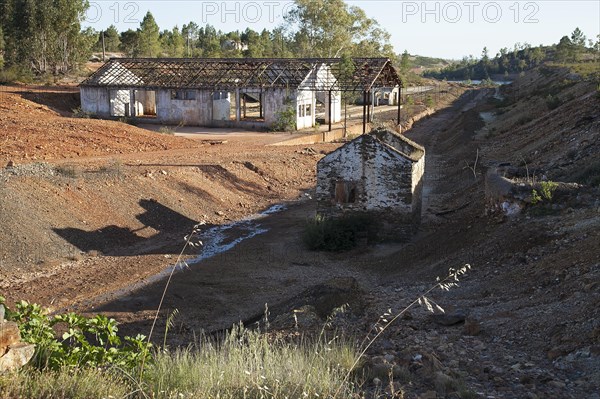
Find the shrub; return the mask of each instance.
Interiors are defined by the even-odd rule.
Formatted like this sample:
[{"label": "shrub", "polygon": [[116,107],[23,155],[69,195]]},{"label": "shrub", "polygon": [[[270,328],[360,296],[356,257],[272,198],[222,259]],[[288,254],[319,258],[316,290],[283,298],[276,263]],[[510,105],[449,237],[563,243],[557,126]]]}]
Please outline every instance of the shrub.
[{"label": "shrub", "polygon": [[296,112],[295,107],[290,100],[286,100],[283,107],[276,113],[276,121],[271,127],[271,131],[281,131],[296,130],[297,127],[296,122]]},{"label": "shrub", "polygon": [[118,120],[119,122],[128,124],[133,126],[137,126],[138,122],[136,118],[132,117],[121,116],[123,117],[119,117]]},{"label": "shrub", "polygon": [[376,224],[373,219],[367,215],[358,215],[346,216],[339,218],[327,218],[318,215],[306,223],[303,240],[309,249],[313,250],[336,251],[342,251],[351,249],[357,246],[361,235],[365,235],[369,241],[376,240]]},{"label": "shrub", "polygon": [[31,83],[33,80],[33,75],[29,69],[14,66],[1,70],[0,71],[0,84],[6,84],[19,82],[26,83]]},{"label": "shrub", "polygon": [[429,108],[433,108],[435,104],[433,99],[431,95],[428,95],[425,100],[424,102],[427,107]]},{"label": "shrub", "polygon": [[546,97],[546,104],[549,110],[552,110],[557,108],[562,104],[562,100],[557,96],[556,95],[548,94]]},{"label": "shrub", "polygon": [[596,160],[589,163],[575,174],[574,178],[578,183],[585,184],[592,186],[600,186],[600,160]]}]

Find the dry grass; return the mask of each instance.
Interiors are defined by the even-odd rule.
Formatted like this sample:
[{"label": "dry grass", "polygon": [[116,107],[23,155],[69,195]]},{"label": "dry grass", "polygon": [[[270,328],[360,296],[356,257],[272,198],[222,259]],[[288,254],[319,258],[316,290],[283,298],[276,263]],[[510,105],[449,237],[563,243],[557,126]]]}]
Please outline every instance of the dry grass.
[{"label": "dry grass", "polygon": [[56,372],[46,371],[42,372],[29,369],[17,373],[0,376],[0,398],[49,399],[80,399],[103,398],[122,398],[132,391],[130,386],[110,372],[93,369],[65,369]]},{"label": "dry grass", "polygon": [[157,398],[221,398],[225,399],[250,398],[280,398],[331,397],[348,398],[357,391],[354,381],[345,381],[345,377],[357,356],[354,346],[337,338],[328,342],[322,339],[305,341],[297,344],[278,340],[271,343],[266,335],[235,327],[221,344],[205,339],[195,348],[163,353],[157,356],[156,363],[146,371],[144,379],[149,386],[149,391]]}]

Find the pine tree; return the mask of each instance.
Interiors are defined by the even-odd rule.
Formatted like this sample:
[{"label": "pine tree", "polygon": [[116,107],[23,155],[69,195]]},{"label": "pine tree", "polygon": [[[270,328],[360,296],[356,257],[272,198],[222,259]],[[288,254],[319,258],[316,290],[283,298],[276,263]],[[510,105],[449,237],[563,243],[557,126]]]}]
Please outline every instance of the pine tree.
[{"label": "pine tree", "polygon": [[130,57],[137,57],[140,55],[139,44],[139,36],[138,32],[131,29],[126,30],[128,31],[121,32],[120,37],[120,50]]},{"label": "pine tree", "polygon": [[104,32],[104,42],[106,51],[115,52],[119,50],[120,43],[120,38],[119,33],[117,29],[114,25],[110,25]]},{"label": "pine tree", "polygon": [[138,30],[138,50],[140,56],[149,57],[157,57],[161,55],[160,34],[159,28],[152,14],[148,11],[142,21]]},{"label": "pine tree", "polygon": [[410,58],[409,54],[407,50],[405,50],[402,54],[400,62],[400,69],[401,73],[406,74],[410,69]]}]

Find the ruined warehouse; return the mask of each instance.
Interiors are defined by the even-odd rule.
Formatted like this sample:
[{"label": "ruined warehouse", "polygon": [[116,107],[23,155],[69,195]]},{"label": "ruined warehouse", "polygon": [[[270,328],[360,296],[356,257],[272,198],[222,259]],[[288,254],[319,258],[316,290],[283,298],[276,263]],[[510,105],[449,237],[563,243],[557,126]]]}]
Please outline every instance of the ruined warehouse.
[{"label": "ruined warehouse", "polygon": [[425,151],[423,147],[401,135],[390,130],[376,129],[349,142],[327,155],[318,162],[316,195],[317,203],[317,213],[327,217],[339,217],[350,214],[367,214],[379,223],[382,238],[400,241],[409,240],[420,223],[423,183],[425,164]]},{"label": "ruined warehouse", "polygon": [[356,58],[343,60],[338,58],[266,59],[178,59],[144,58],[140,59],[112,58],[80,85],[82,111],[104,118],[135,118],[150,123],[219,127],[240,127],[252,129],[267,129],[277,124],[282,114],[291,115],[298,129],[314,127],[317,120],[317,105],[324,110],[322,122],[330,125],[342,120],[341,92],[359,92],[364,99],[363,120],[369,123],[373,100],[381,90],[396,93],[390,104],[399,104],[398,90],[402,84],[389,58]]}]

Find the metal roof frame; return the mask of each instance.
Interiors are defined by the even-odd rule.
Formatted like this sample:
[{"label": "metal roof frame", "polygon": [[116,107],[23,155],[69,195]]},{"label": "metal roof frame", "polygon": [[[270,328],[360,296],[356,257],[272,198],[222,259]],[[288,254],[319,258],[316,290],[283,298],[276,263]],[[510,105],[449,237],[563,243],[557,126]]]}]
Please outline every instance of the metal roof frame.
[{"label": "metal roof frame", "polygon": [[[401,80],[391,62],[388,58],[351,58],[345,64],[341,58],[111,58],[93,74],[81,83],[81,87],[106,87],[116,89],[201,89],[215,91],[232,91],[236,89],[256,89],[283,88],[310,91],[328,91],[367,92],[374,88],[403,86]],[[331,72],[326,79],[319,78],[318,73],[324,66]]]}]

